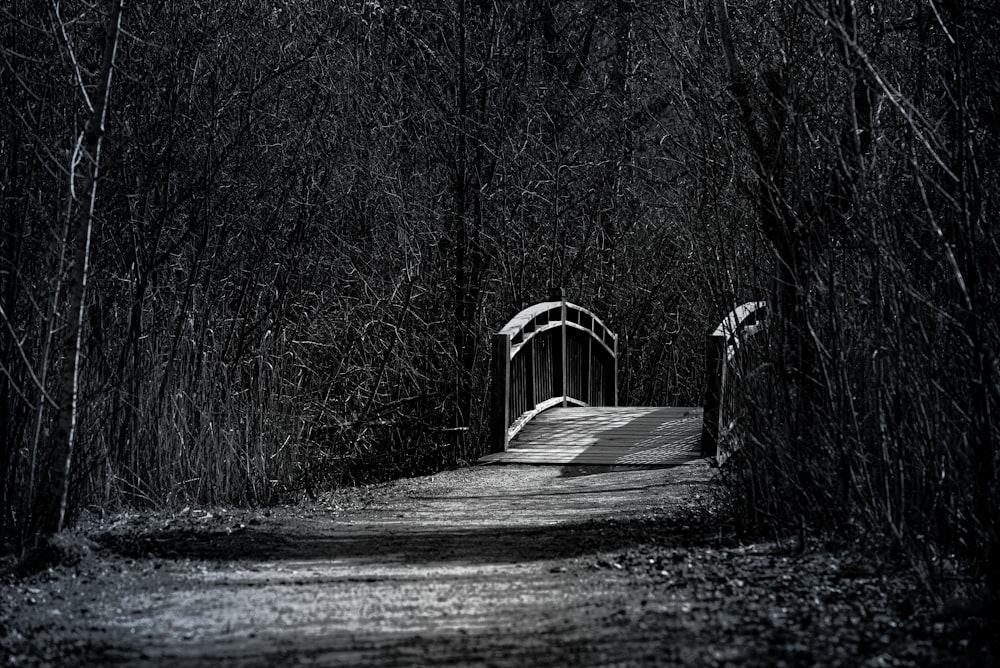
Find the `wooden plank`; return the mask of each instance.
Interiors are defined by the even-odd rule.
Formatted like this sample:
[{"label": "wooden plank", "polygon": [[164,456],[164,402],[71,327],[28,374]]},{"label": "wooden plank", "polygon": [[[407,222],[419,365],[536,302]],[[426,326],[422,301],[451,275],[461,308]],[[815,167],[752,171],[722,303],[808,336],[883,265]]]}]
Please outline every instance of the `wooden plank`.
[{"label": "wooden plank", "polygon": [[523,433],[512,441],[512,447],[517,447],[521,444],[536,442],[552,442],[557,440],[561,442],[578,441],[581,445],[588,443],[593,444],[599,442],[632,444],[642,442],[670,441],[685,440],[698,434],[693,431],[653,432],[644,432],[618,435],[602,434],[598,431],[584,432],[579,431],[538,434],[526,428],[527,433]]},{"label": "wooden plank", "polygon": [[665,457],[650,457],[646,458],[627,456],[614,457],[581,455],[573,455],[534,457],[518,455],[516,451],[512,451],[506,456],[498,454],[489,456],[480,461],[484,463],[514,463],[544,465],[613,465],[674,466],[683,464],[700,458],[700,453],[691,453],[683,456]]},{"label": "wooden plank", "polygon": [[543,429],[547,427],[562,428],[566,425],[600,425],[626,427],[630,426],[648,428],[670,424],[701,423],[701,416],[677,416],[673,415],[655,416],[629,416],[612,419],[589,418],[583,417],[577,420],[545,420],[540,413],[535,419],[535,429]]},{"label": "wooden plank", "polygon": [[623,453],[634,452],[672,451],[677,452],[696,451],[692,444],[688,443],[675,444],[671,443],[650,447],[637,448],[635,447],[583,446],[563,445],[514,448],[508,451],[523,452],[591,452],[596,454],[603,453],[619,455]]},{"label": "wooden plank", "polygon": [[596,438],[599,434],[601,438],[623,439],[629,439],[649,437],[664,437],[677,436],[696,433],[698,429],[668,429],[623,430],[613,427],[602,429],[598,427],[590,429],[582,429],[577,426],[566,430],[554,430],[534,431],[529,424],[514,441],[523,441],[535,438],[540,439],[562,436],[570,436],[588,438]]},{"label": "wooden plank", "polygon": [[508,450],[509,456],[505,453],[497,453],[484,457],[482,461],[506,461],[531,459],[537,461],[543,461],[547,459],[553,459],[553,461],[563,461],[577,459],[607,460],[609,462],[619,461],[627,459],[640,459],[652,461],[661,460],[675,460],[682,459],[686,461],[700,456],[699,452],[694,451],[678,452],[660,452],[652,451],[646,452],[618,451],[609,453],[605,452],[592,452],[568,450],[539,452],[519,450]]},{"label": "wooden plank", "polygon": [[[647,419],[651,420],[662,419],[699,418],[703,415],[701,409],[677,411],[625,411],[621,409],[614,409],[614,413],[599,413],[597,409],[585,407],[575,407],[566,411],[548,411],[543,415],[538,415],[538,420],[545,423],[571,422],[596,420],[612,422],[617,421],[627,421],[633,419]],[[575,415],[564,415],[568,412],[573,413],[580,412]]]},{"label": "wooden plank", "polygon": [[610,425],[601,430],[601,425],[570,425],[566,428],[558,429],[545,429],[526,426],[518,438],[522,440],[530,438],[542,438],[561,435],[592,436],[599,433],[604,437],[615,438],[641,436],[665,436],[699,432],[700,424],[690,425],[675,425],[671,427],[665,427],[661,425],[654,425],[646,427],[638,426],[632,426],[626,428]]},{"label": "wooden plank", "polygon": [[678,465],[699,457],[702,417],[700,409],[687,407],[584,407],[551,409],[539,415],[511,442],[507,451],[484,457],[481,461],[485,463],[503,462],[510,463],[608,465]]},{"label": "wooden plank", "polygon": [[679,438],[675,439],[650,439],[639,441],[611,441],[589,440],[535,441],[514,445],[515,449],[566,447],[606,448],[610,449],[662,447],[668,446],[681,447],[693,447],[691,438]]}]

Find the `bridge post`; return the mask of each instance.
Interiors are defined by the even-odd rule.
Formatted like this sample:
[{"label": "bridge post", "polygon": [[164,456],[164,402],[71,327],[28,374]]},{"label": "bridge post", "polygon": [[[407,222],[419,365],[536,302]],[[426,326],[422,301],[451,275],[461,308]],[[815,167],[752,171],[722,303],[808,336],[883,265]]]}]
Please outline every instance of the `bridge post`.
[{"label": "bridge post", "polygon": [[706,386],[703,404],[704,410],[701,443],[701,455],[715,457],[718,453],[718,442],[720,434],[721,407],[725,378],[727,344],[725,336],[719,336],[715,331],[706,336]]},{"label": "bridge post", "polygon": [[506,452],[508,445],[508,428],[510,421],[510,373],[511,335],[504,333],[495,333],[492,339],[492,361],[493,359],[491,398],[492,405],[490,431],[490,447],[492,453]]},{"label": "bridge post", "polygon": [[566,300],[560,288],[560,298],[562,302],[561,313],[561,329],[560,344],[561,348],[559,358],[561,367],[560,372],[560,377],[562,400],[562,407],[568,407],[568,353],[567,330],[567,315]]},{"label": "bridge post", "polygon": [[[738,372],[730,369],[730,357],[735,355],[750,337],[763,330],[766,324],[767,303],[762,301],[744,303],[731,311],[717,328],[706,337],[706,384],[701,449],[703,456],[713,456],[721,466],[730,452],[720,452],[720,446],[731,447],[726,431],[730,429],[735,418],[733,406],[733,389],[727,386],[740,378]],[[724,444],[719,441],[724,438],[728,441]]]},{"label": "bridge post", "polygon": [[560,348],[559,353],[556,357],[560,366],[558,373],[559,381],[561,385],[560,392],[562,396],[562,407],[568,407],[567,392],[567,379],[568,359],[567,336],[567,311],[564,287],[550,287],[548,297],[549,301],[556,301],[561,302],[560,317],[561,321],[560,326]]},{"label": "bridge post", "polygon": [[618,356],[619,350],[618,345],[619,343],[618,336],[614,336],[613,341],[613,367],[612,398],[612,406],[616,407],[619,405],[618,400]]}]

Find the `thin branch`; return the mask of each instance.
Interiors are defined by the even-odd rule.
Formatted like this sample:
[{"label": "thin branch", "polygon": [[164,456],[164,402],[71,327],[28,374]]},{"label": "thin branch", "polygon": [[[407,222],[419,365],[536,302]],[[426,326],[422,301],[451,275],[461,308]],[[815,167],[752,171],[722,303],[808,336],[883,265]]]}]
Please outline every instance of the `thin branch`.
[{"label": "thin branch", "polygon": [[[817,18],[821,19],[834,31],[845,46],[851,50],[902,117],[920,143],[924,146],[934,161],[951,180],[958,182],[958,177],[948,166],[939,153],[947,150],[933,132],[928,133],[924,130],[933,126],[909,99],[887,81],[879,71],[868,54],[848,32],[845,26],[818,3],[812,2],[809,6]],[[937,148],[933,147],[928,135],[933,138]],[[725,0],[716,0],[721,3]]]},{"label": "thin branch", "polygon": [[[45,388],[43,382],[39,380],[31,363],[28,359],[22,343],[24,340],[19,340],[11,322],[4,309],[2,304],[0,304],[0,320],[3,320],[9,332],[14,345],[22,360],[24,367],[32,381],[45,401],[53,408],[59,407]],[[9,369],[4,365],[2,369],[11,381],[19,395],[28,403],[24,396],[23,392],[18,388]]]},{"label": "thin branch", "polygon": [[88,112],[93,112],[93,106],[84,83],[80,65],[74,51],[72,43],[66,31],[66,24],[61,15],[60,10],[60,4],[59,0],[53,0],[52,4],[52,8],[55,15],[55,23],[72,66],[74,77],[81,91]]}]

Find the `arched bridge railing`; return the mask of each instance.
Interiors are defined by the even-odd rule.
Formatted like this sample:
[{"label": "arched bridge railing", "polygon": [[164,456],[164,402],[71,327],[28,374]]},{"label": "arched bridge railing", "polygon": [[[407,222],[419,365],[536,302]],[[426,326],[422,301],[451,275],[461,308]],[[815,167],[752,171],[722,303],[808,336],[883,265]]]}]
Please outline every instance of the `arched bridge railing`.
[{"label": "arched bridge railing", "polygon": [[490,439],[492,452],[505,452],[511,439],[536,415],[552,406],[617,406],[617,337],[591,311],[561,299],[536,304],[521,311],[493,336],[492,355],[492,406]]},{"label": "arched bridge railing", "polygon": [[752,355],[748,355],[744,344],[753,336],[764,329],[767,315],[767,303],[762,301],[744,303],[734,309],[707,338],[706,351],[706,385],[701,450],[703,456],[714,456],[721,465],[732,451],[730,434],[741,411],[738,401],[739,393],[734,391],[736,384],[745,378],[752,366]]}]

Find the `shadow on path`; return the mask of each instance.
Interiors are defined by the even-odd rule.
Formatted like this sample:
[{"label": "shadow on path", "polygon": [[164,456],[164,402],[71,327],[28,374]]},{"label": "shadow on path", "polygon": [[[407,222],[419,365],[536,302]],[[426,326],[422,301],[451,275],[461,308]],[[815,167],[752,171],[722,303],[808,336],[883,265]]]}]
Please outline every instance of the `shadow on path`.
[{"label": "shadow on path", "polygon": [[566,465],[560,467],[560,477],[565,478],[572,478],[599,475],[614,472],[643,471],[649,471],[675,467],[677,464],[667,464],[663,465]]},{"label": "shadow on path", "polygon": [[565,559],[602,551],[623,550],[636,545],[654,543],[678,547],[692,547],[710,543],[714,531],[708,531],[693,510],[684,517],[607,518],[543,526],[491,526],[468,528],[445,526],[412,526],[403,521],[396,523],[358,521],[354,523],[331,521],[328,530],[290,535],[280,527],[261,529],[253,527],[234,533],[211,533],[196,529],[168,529],[137,534],[107,532],[94,537],[103,548],[125,557],[230,561],[323,560],[376,561],[382,564],[403,563],[515,563],[548,559]]}]

